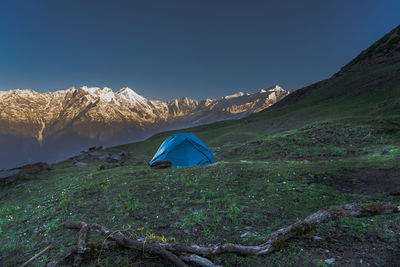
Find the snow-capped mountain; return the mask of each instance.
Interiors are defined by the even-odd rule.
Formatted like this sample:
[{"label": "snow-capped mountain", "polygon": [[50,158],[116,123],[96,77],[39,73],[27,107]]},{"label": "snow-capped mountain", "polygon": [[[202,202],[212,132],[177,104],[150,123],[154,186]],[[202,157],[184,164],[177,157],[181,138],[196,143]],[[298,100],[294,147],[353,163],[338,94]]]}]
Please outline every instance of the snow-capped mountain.
[{"label": "snow-capped mountain", "polygon": [[[251,94],[241,92],[214,100],[210,99],[199,101],[190,99],[186,97],[169,101],[149,100],[126,87],[114,92],[111,88],[84,87],[44,93],[39,93],[32,90],[20,90],[0,91],[0,157],[0,162],[15,162],[22,159],[26,162],[37,160],[44,160],[53,161],[92,145],[111,145],[140,140],[160,131],[182,128],[215,122],[216,121],[241,118],[255,112],[263,110],[286,96],[290,93],[278,86],[273,87]],[[0,168],[10,164],[0,164]]]}]

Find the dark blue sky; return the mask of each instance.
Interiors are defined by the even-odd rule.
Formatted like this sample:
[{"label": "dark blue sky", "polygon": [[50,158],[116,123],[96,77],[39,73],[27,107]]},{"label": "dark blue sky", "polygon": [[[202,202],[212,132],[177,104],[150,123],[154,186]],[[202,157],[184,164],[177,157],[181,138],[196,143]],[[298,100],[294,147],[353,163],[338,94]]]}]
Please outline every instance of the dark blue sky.
[{"label": "dark blue sky", "polygon": [[354,0],[324,1],[320,0],[264,1],[181,0],[105,1],[99,0],[87,1],[62,0],[36,1],[3,0],[0,4],[0,90],[20,88],[29,88],[39,91],[49,91],[83,85],[103,87],[107,86],[116,90],[127,85],[147,98],[164,100],[185,96],[197,99],[214,98],[240,91],[252,92],[276,84],[291,90],[299,88],[330,76],[366,48],[400,23],[400,1]]}]

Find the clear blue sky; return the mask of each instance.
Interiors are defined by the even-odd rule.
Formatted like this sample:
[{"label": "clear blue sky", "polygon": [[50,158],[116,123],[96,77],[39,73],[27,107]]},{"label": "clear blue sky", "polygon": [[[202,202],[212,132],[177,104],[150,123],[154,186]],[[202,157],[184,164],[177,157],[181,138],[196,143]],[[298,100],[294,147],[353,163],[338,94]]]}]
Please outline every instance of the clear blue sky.
[{"label": "clear blue sky", "polygon": [[253,92],[276,83],[289,90],[297,89],[330,76],[375,41],[400,24],[400,0],[337,0],[333,1],[313,0],[292,1],[220,0],[141,0],[108,0],[47,0],[3,0],[0,4],[0,90],[28,88],[43,92],[83,85],[103,87],[107,86],[116,90],[127,85],[147,98],[165,100],[185,96],[197,99],[214,98],[240,91]]}]

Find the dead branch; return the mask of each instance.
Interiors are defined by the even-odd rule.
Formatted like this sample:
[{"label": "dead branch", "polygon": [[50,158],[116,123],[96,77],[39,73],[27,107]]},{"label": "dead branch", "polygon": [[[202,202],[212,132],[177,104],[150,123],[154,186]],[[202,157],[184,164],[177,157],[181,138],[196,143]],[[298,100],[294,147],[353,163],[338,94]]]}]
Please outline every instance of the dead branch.
[{"label": "dead branch", "polygon": [[38,253],[36,254],[31,258],[23,264],[22,263],[21,267],[24,267],[31,263],[46,252],[50,249],[50,246],[47,247]]},{"label": "dead branch", "polygon": [[188,255],[187,255],[184,254],[179,257],[184,261],[189,263],[193,263],[199,266],[204,267],[221,267],[223,266],[217,265],[214,264],[214,263],[207,259],[194,254]]},{"label": "dead branch", "polygon": [[[90,254],[94,255],[101,249],[112,250],[117,248],[117,245],[115,241],[108,241],[104,243],[104,245],[100,243],[92,243],[90,242],[86,244],[87,246],[85,250],[84,249],[84,254]],[[78,250],[78,246],[77,245],[73,245],[63,250],[63,252],[59,253],[56,258],[52,261],[46,264],[46,267],[53,267],[57,266],[64,260],[70,256],[75,254]]]},{"label": "dead branch", "polygon": [[89,227],[90,225],[84,222],[81,222],[78,240],[77,245],[77,250],[75,253],[74,261],[73,266],[75,267],[79,267],[81,264],[83,258],[83,254],[84,254],[86,249],[87,236],[87,232],[89,229]]},{"label": "dead branch", "polygon": [[46,267],[53,267],[57,266],[64,260],[77,251],[77,246],[72,246],[63,250],[63,252],[59,253],[56,258],[52,261],[46,264]]},{"label": "dead branch", "polygon": [[[294,223],[284,228],[277,230],[266,237],[263,244],[254,246],[246,246],[231,243],[210,245],[206,246],[194,245],[189,246],[177,243],[164,243],[148,241],[142,238],[132,239],[126,237],[122,232],[118,231],[114,232],[98,224],[89,224],[85,222],[68,222],[64,223],[65,228],[80,229],[80,233],[85,233],[85,235],[79,238],[77,246],[73,246],[74,250],[66,251],[64,258],[78,251],[80,245],[82,245],[80,256],[89,249],[82,247],[86,245],[85,237],[88,230],[97,232],[116,242],[123,247],[145,252],[163,257],[178,266],[187,266],[184,262],[191,263],[206,267],[217,267],[210,260],[206,259],[218,254],[227,253],[233,253],[243,255],[265,255],[282,249],[286,241],[294,237],[304,235],[311,231],[318,225],[333,220],[345,217],[366,217],[378,215],[396,213],[400,212],[400,208],[390,203],[382,202],[365,204],[351,204],[340,206],[333,206],[321,209],[302,220]],[[47,265],[49,267],[56,265]],[[86,230],[81,230],[85,227]]]},{"label": "dead branch", "polygon": [[[89,230],[97,232],[107,237],[111,240],[115,241],[123,247],[134,249],[140,251],[146,252],[151,254],[160,256],[170,261],[177,266],[181,266],[183,267],[187,265],[179,258],[179,257],[162,247],[159,243],[155,242],[146,242],[143,240],[130,239],[120,232],[113,232],[102,226],[94,223],[95,224],[90,224]],[[79,229],[83,222],[70,222],[64,224],[65,227],[70,228]]]}]

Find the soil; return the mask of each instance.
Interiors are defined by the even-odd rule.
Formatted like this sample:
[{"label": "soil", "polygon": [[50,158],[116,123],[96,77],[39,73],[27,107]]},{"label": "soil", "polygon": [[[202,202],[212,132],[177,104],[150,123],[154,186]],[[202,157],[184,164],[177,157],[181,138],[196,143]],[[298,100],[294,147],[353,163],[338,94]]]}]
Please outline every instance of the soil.
[{"label": "soil", "polygon": [[[400,255],[398,252],[400,248],[400,244],[397,242],[389,242],[381,233],[371,232],[366,233],[364,239],[360,239],[359,237],[346,233],[346,229],[340,226],[339,228],[333,229],[329,236],[323,237],[323,240],[315,240],[311,237],[305,238],[302,239],[304,243],[303,247],[316,259],[326,259],[335,258],[335,262],[331,266],[400,266]],[[390,227],[394,227],[398,232],[400,230],[400,226],[394,222]],[[302,265],[300,261],[298,265]]]},{"label": "soil", "polygon": [[329,185],[333,186],[337,188],[343,192],[348,192],[366,194],[382,193],[387,194],[396,195],[400,194],[400,169],[386,169],[366,168],[361,169],[355,169],[345,172],[340,178],[335,178],[329,182]]}]

